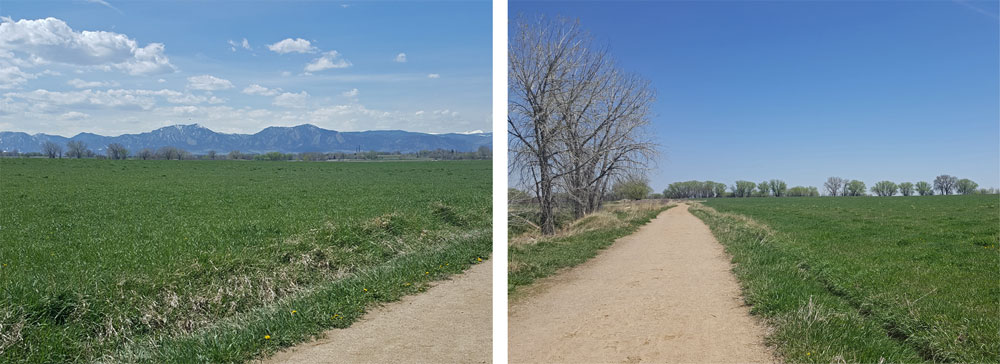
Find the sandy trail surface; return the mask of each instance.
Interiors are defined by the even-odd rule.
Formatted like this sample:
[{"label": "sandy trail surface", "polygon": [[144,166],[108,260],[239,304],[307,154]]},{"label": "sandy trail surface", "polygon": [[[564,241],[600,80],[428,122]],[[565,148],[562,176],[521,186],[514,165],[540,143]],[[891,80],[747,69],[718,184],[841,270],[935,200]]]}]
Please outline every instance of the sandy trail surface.
[{"label": "sandy trail surface", "polygon": [[492,360],[492,304],[491,297],[492,262],[485,261],[472,267],[462,274],[440,282],[423,293],[404,297],[401,301],[389,303],[374,309],[348,328],[327,331],[324,338],[285,350],[264,361],[266,363],[486,363]]},{"label": "sandy trail surface", "polygon": [[743,304],[738,284],[730,271],[730,261],[724,250],[701,220],[689,213],[687,205],[683,204],[664,212],[632,235],[620,239],[592,260],[540,281],[517,294],[509,309],[509,359],[511,363],[543,362],[548,363],[646,363],[685,362],[689,363],[772,362],[777,361],[764,343],[765,327],[749,314],[749,308]]}]

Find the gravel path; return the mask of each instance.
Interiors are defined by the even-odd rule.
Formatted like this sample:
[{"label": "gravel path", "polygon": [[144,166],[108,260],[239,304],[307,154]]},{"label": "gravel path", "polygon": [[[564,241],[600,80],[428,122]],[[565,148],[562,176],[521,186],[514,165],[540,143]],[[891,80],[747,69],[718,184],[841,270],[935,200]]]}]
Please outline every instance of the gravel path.
[{"label": "gravel path", "polygon": [[348,328],[327,331],[325,338],[300,345],[278,353],[264,362],[271,363],[489,363],[492,357],[492,305],[491,296],[492,262],[485,261],[472,267],[462,274],[440,282],[425,292],[405,297],[400,301],[387,304],[373,310]]},{"label": "gravel path", "polygon": [[707,226],[688,212],[688,205],[682,204],[663,213],[632,235],[620,239],[592,260],[528,287],[511,302],[509,314],[509,359],[511,363],[541,362],[550,363],[584,363],[695,362],[699,363],[748,362],[772,362],[777,361],[764,343],[765,327],[749,315],[749,308],[743,304],[738,284],[730,271],[730,260]]}]

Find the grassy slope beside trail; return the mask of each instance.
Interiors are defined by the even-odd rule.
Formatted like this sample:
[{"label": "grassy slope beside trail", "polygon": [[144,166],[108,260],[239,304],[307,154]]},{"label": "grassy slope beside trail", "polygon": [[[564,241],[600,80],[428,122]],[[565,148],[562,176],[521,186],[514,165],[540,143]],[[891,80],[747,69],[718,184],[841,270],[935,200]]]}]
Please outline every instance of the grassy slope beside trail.
[{"label": "grassy slope beside trail", "polygon": [[877,362],[884,358],[890,362],[1000,362],[1000,271],[998,199],[997,195],[872,198],[852,198],[712,199],[705,204],[713,208],[692,208],[693,213],[705,221],[733,258],[734,271],[743,285],[745,298],[755,313],[766,317],[776,330],[770,337],[786,360],[797,362],[829,362],[840,359],[850,362]]},{"label": "grassy slope beside trail", "polygon": [[616,239],[630,234],[665,210],[673,206],[664,206],[660,204],[626,204],[622,206],[609,206],[598,212],[571,223],[552,237],[542,237],[529,233],[511,238],[509,249],[508,283],[509,293],[513,293],[518,287],[531,284],[537,279],[552,275],[562,268],[576,266],[596,256],[599,251],[612,245]]},{"label": "grassy slope beside trail", "polygon": [[348,326],[369,303],[386,301],[421,290],[426,282],[455,273],[491,253],[490,162],[295,163],[291,162],[0,159],[0,362],[182,361],[239,362],[302,340],[324,328]]}]

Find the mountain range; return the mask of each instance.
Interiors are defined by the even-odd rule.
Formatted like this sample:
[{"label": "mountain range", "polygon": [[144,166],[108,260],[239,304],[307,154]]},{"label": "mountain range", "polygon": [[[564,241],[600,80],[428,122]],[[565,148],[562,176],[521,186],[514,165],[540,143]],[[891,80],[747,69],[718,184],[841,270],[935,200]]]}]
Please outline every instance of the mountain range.
[{"label": "mountain range", "polygon": [[305,124],[292,127],[268,127],[254,134],[234,134],[218,133],[197,124],[167,126],[148,132],[115,136],[104,136],[85,132],[69,138],[57,135],[39,134],[33,135],[21,132],[0,132],[0,150],[7,152],[16,150],[23,153],[40,152],[42,143],[51,141],[63,146],[70,141],[82,141],[88,148],[102,154],[108,144],[117,143],[134,152],[147,148],[154,150],[167,146],[179,148],[195,154],[203,154],[212,150],[222,153],[237,150],[246,153],[263,153],[275,151],[285,153],[320,152],[351,152],[360,151],[398,152],[409,153],[424,150],[444,149],[464,152],[477,150],[481,146],[492,147],[492,133],[477,132],[469,133],[430,134],[395,130],[387,130],[352,132],[341,132],[325,129],[309,124]]}]

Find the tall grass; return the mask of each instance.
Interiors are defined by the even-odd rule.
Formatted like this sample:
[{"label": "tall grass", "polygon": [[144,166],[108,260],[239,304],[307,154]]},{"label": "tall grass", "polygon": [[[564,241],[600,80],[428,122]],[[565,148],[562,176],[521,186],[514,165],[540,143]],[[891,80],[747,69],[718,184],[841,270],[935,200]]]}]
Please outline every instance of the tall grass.
[{"label": "tall grass", "polygon": [[[289,163],[225,161],[129,161],[2,159],[0,163],[0,336],[0,362],[172,361],[177,358],[216,362],[244,360],[319,332],[319,328],[349,324],[366,304],[393,299],[421,288],[424,282],[457,271],[489,253],[490,207],[490,167],[488,162]],[[285,328],[266,341],[253,330],[266,323],[280,323]],[[295,302],[312,302],[317,314],[302,306],[293,318],[276,314]],[[391,288],[370,277],[407,279]],[[337,291],[354,284],[381,287],[377,290]],[[210,337],[213,344],[190,344],[197,337]],[[319,321],[322,309],[332,315]]]},{"label": "tall grass", "polygon": [[754,199],[707,200],[708,207],[692,207],[692,213],[704,220],[733,257],[734,271],[742,283],[746,300],[753,312],[767,318],[776,329],[771,338],[787,361],[806,362],[846,361],[851,362],[1000,362],[1000,281],[998,245],[1000,222],[997,196],[937,196],[931,197]]}]

